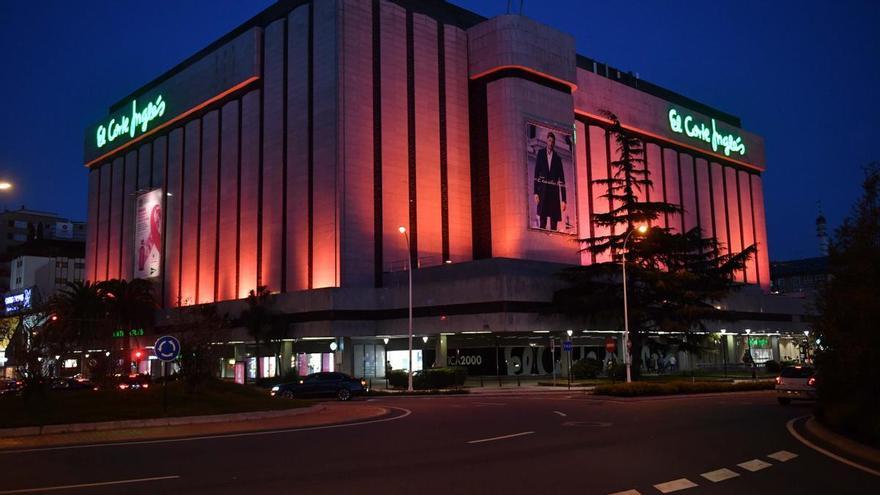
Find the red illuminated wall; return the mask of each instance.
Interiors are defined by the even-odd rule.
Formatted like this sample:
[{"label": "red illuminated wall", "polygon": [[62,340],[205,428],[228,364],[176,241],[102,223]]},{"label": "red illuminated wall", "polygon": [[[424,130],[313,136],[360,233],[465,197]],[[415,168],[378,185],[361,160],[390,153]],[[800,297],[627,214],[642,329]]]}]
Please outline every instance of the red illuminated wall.
[{"label": "red illuminated wall", "polygon": [[[685,214],[659,218],[654,223],[677,231],[698,226],[733,251],[755,243],[759,252],[737,279],[768,286],[769,276],[761,178],[763,145],[759,137],[745,133],[759,158],[754,163],[734,161],[679,142],[655,128],[668,103],[598,75],[553,66],[566,58],[534,59],[534,66],[547,65],[547,71],[485,79],[483,109],[471,100],[481,63],[494,63],[491,56],[475,58],[469,49],[496,41],[494,31],[473,39],[475,27],[467,30],[387,1],[342,0],[301,5],[261,29],[259,77],[219,94],[204,95],[204,102],[185,117],[94,164],[89,172],[87,278],[94,280],[131,276],[135,250],[133,208],[136,190],[164,189],[163,262],[158,288],[165,307],[241,298],[261,284],[276,292],[344,286],[383,286],[385,273],[404,269],[408,250],[397,227],[406,226],[413,242],[414,261],[421,266],[470,261],[474,255],[474,215],[488,215],[486,226],[480,216],[478,241],[488,241],[492,256],[580,263],[609,261],[609,255],[580,254],[574,238],[527,231],[523,133],[527,117],[567,130],[575,122],[575,201],[581,238],[611,233],[593,222],[593,215],[610,210],[607,189],[593,182],[607,177],[617,147],[597,109],[605,105],[645,142],[647,167],[654,185],[637,193],[641,199],[682,204]],[[487,122],[487,194],[474,203],[471,152],[481,153],[472,122]],[[498,34],[520,24],[551,36],[558,36],[526,19],[506,18],[496,26]],[[555,70],[564,76],[546,76]]]}]

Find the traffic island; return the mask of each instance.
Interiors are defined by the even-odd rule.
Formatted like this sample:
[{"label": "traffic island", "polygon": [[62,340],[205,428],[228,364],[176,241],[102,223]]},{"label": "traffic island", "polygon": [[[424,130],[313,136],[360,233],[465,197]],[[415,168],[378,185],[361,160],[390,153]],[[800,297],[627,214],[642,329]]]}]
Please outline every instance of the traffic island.
[{"label": "traffic island", "polygon": [[112,387],[103,387],[98,390],[46,390],[33,392],[26,397],[7,395],[0,397],[0,428],[31,427],[45,427],[62,424],[106,422],[225,414],[294,409],[311,406],[311,402],[296,400],[280,400],[272,398],[267,390],[225,382],[216,381],[201,384],[198,389],[187,391],[182,382],[169,382],[165,391],[161,383],[151,383],[148,388],[137,389]]},{"label": "traffic island", "polygon": [[753,391],[773,390],[776,384],[771,381],[744,381],[740,382],[694,381],[674,381],[665,383],[645,382],[639,382],[607,384],[597,386],[594,390],[594,395],[621,397],[638,397],[718,393]]},{"label": "traffic island", "polygon": [[[10,437],[10,429],[0,430],[0,451],[88,444],[121,443],[136,441],[149,441],[279,430],[284,430],[343,424],[376,419],[389,414],[388,408],[361,402],[321,403],[298,409],[267,412],[263,411],[225,415],[195,416],[134,421],[107,422],[88,424],[55,425],[24,436]],[[35,431],[40,427],[30,427]]]},{"label": "traffic island", "polygon": [[803,424],[807,438],[820,448],[824,448],[840,454],[845,458],[867,467],[874,474],[880,476],[880,450],[851,438],[833,431],[814,417],[809,417]]}]

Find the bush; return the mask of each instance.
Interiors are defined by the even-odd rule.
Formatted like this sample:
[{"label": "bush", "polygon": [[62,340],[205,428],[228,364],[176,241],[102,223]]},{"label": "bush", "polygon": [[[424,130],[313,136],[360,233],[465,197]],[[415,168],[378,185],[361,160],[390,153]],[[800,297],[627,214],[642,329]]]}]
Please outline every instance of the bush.
[{"label": "bush", "polygon": [[577,379],[594,379],[602,372],[603,366],[600,360],[589,358],[584,358],[573,363],[571,371],[574,378]]},{"label": "bush", "polygon": [[386,372],[386,378],[390,386],[394,388],[406,388],[408,384],[408,372],[401,370],[391,370]]},{"label": "bush", "polygon": [[755,382],[757,381],[735,383],[725,382],[699,382],[677,381],[664,383],[638,382],[601,385],[596,387],[593,394],[600,395],[627,397],[690,394],[724,392],[730,392],[760,390],[772,390],[776,385],[772,382]]},{"label": "bush", "polygon": [[777,373],[781,371],[781,367],[780,363],[774,360],[769,360],[764,363],[765,368],[768,373]]},{"label": "bush", "polygon": [[[466,368],[460,367],[450,367],[446,368],[432,368],[418,371],[413,374],[413,385],[414,389],[436,389],[460,387],[464,385],[467,374]],[[400,370],[393,370],[386,373],[386,377],[390,386],[396,388],[406,388],[408,384],[408,375],[406,371]]]},{"label": "bush", "polygon": [[460,387],[464,385],[467,375],[467,369],[463,367],[447,367],[443,368],[432,368],[423,370],[414,374],[414,388],[423,389],[439,389]]}]

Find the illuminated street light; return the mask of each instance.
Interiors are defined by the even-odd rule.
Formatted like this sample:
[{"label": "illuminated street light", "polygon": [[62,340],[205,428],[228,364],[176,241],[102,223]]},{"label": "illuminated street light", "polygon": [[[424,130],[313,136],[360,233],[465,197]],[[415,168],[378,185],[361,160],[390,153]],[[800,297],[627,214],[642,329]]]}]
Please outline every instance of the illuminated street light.
[{"label": "illuminated street light", "polygon": [[413,363],[412,358],[413,318],[412,287],[412,259],[410,239],[408,235],[406,227],[401,226],[397,229],[405,238],[407,249],[408,273],[408,351],[409,355],[408,362],[408,386],[407,391],[413,392]]},{"label": "illuminated street light", "polygon": [[0,191],[10,190],[13,187],[11,183],[6,181],[0,181]]},{"label": "illuminated street light", "polygon": [[622,251],[622,268],[623,288],[624,310],[624,319],[625,327],[623,344],[624,350],[624,358],[626,366],[626,382],[631,383],[631,363],[629,347],[629,334],[627,296],[626,267],[626,245],[631,235],[635,232],[643,235],[647,230],[647,225],[641,225],[636,228],[629,231],[624,239]]}]

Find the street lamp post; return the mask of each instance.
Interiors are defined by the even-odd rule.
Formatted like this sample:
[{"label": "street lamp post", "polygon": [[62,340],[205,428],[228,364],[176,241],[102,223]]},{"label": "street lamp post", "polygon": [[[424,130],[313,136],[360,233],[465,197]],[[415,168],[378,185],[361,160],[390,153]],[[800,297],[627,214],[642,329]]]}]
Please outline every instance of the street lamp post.
[{"label": "street lamp post", "polygon": [[626,245],[631,235],[637,231],[643,235],[648,229],[644,224],[634,229],[630,230],[627,234],[624,239],[622,250],[622,267],[623,289],[624,315],[624,337],[623,341],[626,370],[626,382],[631,383],[631,359],[629,347],[628,303],[627,296],[626,261]]},{"label": "street lamp post", "polygon": [[[572,374],[572,356],[573,350],[568,350],[568,356],[567,360],[568,364],[568,390],[571,390]],[[568,337],[569,345],[573,345],[572,339],[573,331],[570,329],[566,331]],[[573,347],[568,347],[571,349]]]},{"label": "street lamp post", "polygon": [[726,346],[726,332],[725,328],[720,330],[721,336],[722,355],[723,363],[724,377],[727,378],[727,369]]},{"label": "street lamp post", "polygon": [[405,238],[407,250],[408,272],[408,361],[408,386],[407,391],[413,392],[413,365],[412,354],[413,346],[412,342],[413,334],[413,313],[412,290],[412,258],[410,240],[406,227],[400,226],[398,230]]},{"label": "street lamp post", "polygon": [[810,355],[809,330],[804,330],[803,335],[804,333],[804,358],[805,364],[810,362]]},{"label": "street lamp post", "polygon": [[747,337],[747,343],[749,356],[749,360],[751,368],[751,372],[753,380],[756,379],[756,374],[754,357],[752,352],[750,335],[751,329],[747,329],[745,330]]}]

